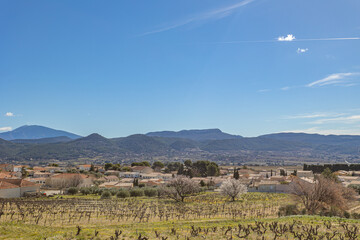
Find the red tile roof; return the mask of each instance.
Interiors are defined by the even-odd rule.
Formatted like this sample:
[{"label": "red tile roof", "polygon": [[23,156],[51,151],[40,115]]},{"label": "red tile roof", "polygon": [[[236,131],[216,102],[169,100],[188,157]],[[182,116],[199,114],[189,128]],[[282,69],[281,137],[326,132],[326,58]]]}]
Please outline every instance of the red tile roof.
[{"label": "red tile roof", "polygon": [[24,187],[33,186],[37,186],[37,184],[23,179],[0,179],[0,181],[9,183],[10,184],[14,185],[18,187]]},{"label": "red tile roof", "polygon": [[19,187],[15,185],[4,181],[0,181],[0,189],[8,189],[17,188]]},{"label": "red tile roof", "polygon": [[0,179],[3,178],[11,178],[12,176],[10,172],[0,172]]}]

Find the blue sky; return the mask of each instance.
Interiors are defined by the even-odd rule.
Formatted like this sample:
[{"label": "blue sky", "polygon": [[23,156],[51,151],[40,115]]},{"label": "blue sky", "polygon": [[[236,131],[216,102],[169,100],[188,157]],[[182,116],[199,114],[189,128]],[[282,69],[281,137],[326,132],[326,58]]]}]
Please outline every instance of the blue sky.
[{"label": "blue sky", "polygon": [[171,1],[167,0],[107,1],[80,0],[74,1],[38,1],[1,0],[0,7],[0,131],[6,131],[27,124],[37,124],[85,135],[96,132],[108,137],[126,136],[130,134],[161,130],[220,128],[224,131],[245,136],[256,136],[267,133],[289,131],[329,134],[360,134],[360,0],[339,0],[242,0],[191,0]]}]

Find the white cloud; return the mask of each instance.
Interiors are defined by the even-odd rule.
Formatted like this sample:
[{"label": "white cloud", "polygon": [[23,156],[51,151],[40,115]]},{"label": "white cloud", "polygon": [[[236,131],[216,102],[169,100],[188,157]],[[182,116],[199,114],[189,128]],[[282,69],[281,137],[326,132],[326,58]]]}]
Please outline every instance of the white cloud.
[{"label": "white cloud", "polygon": [[335,117],[345,115],[342,113],[310,113],[308,114],[303,114],[288,116],[285,117],[285,119],[305,119],[318,118],[331,117]]},{"label": "white cloud", "polygon": [[290,34],[289,33],[286,37],[284,36],[279,36],[277,40],[280,41],[292,41],[296,39],[296,37],[294,35]]},{"label": "white cloud", "polygon": [[304,49],[302,48],[298,48],[297,51],[298,54],[304,53],[308,51],[310,49],[306,48]]},{"label": "white cloud", "polygon": [[349,79],[348,78],[352,76],[359,74],[357,73],[334,73],[336,74],[332,74],[322,79],[312,82],[305,86],[310,87],[319,87],[329,85],[334,85],[338,84],[348,83]]},{"label": "white cloud", "polygon": [[320,134],[353,135],[360,135],[360,109],[343,109],[342,112],[317,112],[287,116],[282,119],[287,119],[295,122],[303,126],[308,125],[304,129],[296,128],[301,130],[297,130],[285,131],[288,132],[293,132],[316,133]]},{"label": "white cloud", "polygon": [[170,30],[189,24],[208,20],[216,20],[224,18],[234,13],[234,11],[254,1],[255,0],[244,0],[242,1],[237,3],[229,6],[210,11],[195,15],[191,17],[186,18],[173,23],[161,28],[141,34],[140,36],[142,36],[164,32]]},{"label": "white cloud", "polygon": [[340,117],[330,118],[320,119],[313,122],[309,122],[312,124],[318,124],[333,123],[350,124],[357,122],[360,122],[360,115],[351,115],[349,116]]},{"label": "white cloud", "polygon": [[0,127],[0,131],[10,131],[13,129],[10,127]]},{"label": "white cloud", "polygon": [[286,91],[290,89],[290,87],[288,86],[281,88],[281,90]]},{"label": "white cloud", "polygon": [[336,129],[322,129],[317,127],[313,127],[311,128],[299,130],[295,130],[283,131],[282,132],[304,133],[313,134],[332,135],[360,135],[360,128],[356,129],[342,129],[344,128]]},{"label": "white cloud", "polygon": [[7,117],[13,117],[15,115],[11,112],[8,112],[4,115]]}]

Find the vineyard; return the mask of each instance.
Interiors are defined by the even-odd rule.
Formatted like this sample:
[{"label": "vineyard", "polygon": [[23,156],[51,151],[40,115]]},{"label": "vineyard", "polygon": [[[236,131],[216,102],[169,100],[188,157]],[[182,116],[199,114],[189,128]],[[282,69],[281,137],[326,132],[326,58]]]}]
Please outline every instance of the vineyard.
[{"label": "vineyard", "polygon": [[337,218],[309,217],[284,217],[278,218],[278,208],[293,201],[285,194],[250,193],[243,195],[237,202],[232,202],[216,193],[210,193],[187,198],[185,203],[178,203],[170,200],[154,198],[135,198],[103,200],[94,198],[0,200],[0,239],[140,239],[229,239],[358,239],[360,221]]}]

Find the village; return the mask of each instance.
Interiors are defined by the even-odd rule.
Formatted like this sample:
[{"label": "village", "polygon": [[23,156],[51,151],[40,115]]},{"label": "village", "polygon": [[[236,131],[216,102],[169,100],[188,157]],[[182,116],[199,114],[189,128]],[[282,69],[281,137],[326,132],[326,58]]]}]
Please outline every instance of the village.
[{"label": "village", "polygon": [[[178,163],[172,163],[167,166],[158,162],[153,163],[152,166],[147,162],[142,162],[120,167],[120,165],[108,163],[103,165],[84,164],[70,167],[56,164],[50,164],[47,166],[33,166],[5,164],[0,164],[0,198],[13,198],[37,196],[49,196],[67,194],[70,188],[75,188],[79,189],[92,187],[96,187],[100,189],[130,189],[143,187],[154,188],[165,185],[172,179],[179,175],[186,175],[186,163],[185,166]],[[313,171],[305,171],[298,168],[292,171],[282,167],[271,169],[267,167],[225,166],[219,166],[214,173],[207,176],[190,176],[192,180],[208,191],[218,191],[222,183],[226,180],[234,178],[238,180],[247,187],[247,192],[284,193],[292,193],[292,183],[295,179],[309,183],[315,183]],[[345,187],[351,186],[355,188],[360,187],[360,171],[342,171],[333,172]],[[174,170],[174,166],[184,166],[185,170]]]}]

